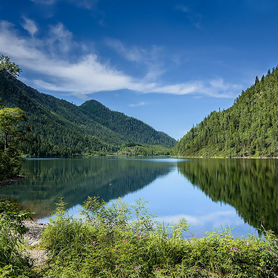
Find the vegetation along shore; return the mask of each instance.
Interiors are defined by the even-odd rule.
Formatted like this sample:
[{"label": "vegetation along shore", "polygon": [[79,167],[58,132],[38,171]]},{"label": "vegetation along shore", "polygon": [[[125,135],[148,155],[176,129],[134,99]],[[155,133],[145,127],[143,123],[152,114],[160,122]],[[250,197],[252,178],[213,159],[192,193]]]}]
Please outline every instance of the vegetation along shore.
[{"label": "vegetation along shore", "polygon": [[243,239],[234,239],[228,231],[221,233],[212,233],[203,238],[184,239],[184,235],[190,230],[185,220],[181,220],[176,226],[166,226],[155,222],[142,202],[130,208],[120,201],[109,207],[105,206],[104,202],[94,197],[87,200],[84,205],[83,220],[72,218],[66,215],[63,202],[59,202],[56,213],[57,217],[47,225],[40,225],[26,220],[30,219],[31,214],[20,210],[16,203],[5,201],[0,201],[0,277],[56,277],[73,277],[182,277],[277,277],[278,271],[278,239],[270,233],[266,233],[264,238],[251,237]]}]

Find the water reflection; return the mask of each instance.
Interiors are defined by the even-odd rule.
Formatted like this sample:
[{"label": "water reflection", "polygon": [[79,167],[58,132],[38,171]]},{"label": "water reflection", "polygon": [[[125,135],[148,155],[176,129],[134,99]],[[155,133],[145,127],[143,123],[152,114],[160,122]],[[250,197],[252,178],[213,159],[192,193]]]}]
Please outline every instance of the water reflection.
[{"label": "water reflection", "polygon": [[178,164],[179,171],[195,186],[199,188],[215,202],[221,202],[232,205],[237,211],[240,216],[249,224],[259,229],[263,227],[268,230],[274,230],[278,235],[278,187],[277,160],[230,160],[204,159],[200,160],[196,159],[188,163]]},{"label": "water reflection", "polygon": [[23,170],[27,178],[16,184],[0,188],[0,198],[5,198],[16,199],[26,207],[35,212],[35,217],[38,218],[48,216],[52,213],[59,198],[62,197],[69,207],[81,204],[86,200],[88,196],[99,196],[106,201],[117,198],[122,197],[130,192],[134,192],[150,183],[158,177],[168,174],[174,166],[173,164],[157,163],[150,162],[152,161],[105,158],[97,158],[93,159],[72,159],[50,160],[30,160],[25,162]]},{"label": "water reflection", "polygon": [[90,196],[99,196],[108,202],[122,196],[126,202],[131,203],[140,198],[147,200],[151,211],[157,215],[160,220],[167,222],[176,223],[181,217],[185,217],[194,228],[194,232],[199,235],[223,226],[240,226],[239,235],[246,235],[252,227],[270,229],[278,233],[278,187],[277,160],[197,160],[139,159],[94,158],[87,159],[29,160],[24,165],[24,171],[27,178],[18,183],[0,188],[0,198],[10,198],[15,199],[36,213],[37,218],[48,217],[53,211],[59,197],[63,197],[68,206],[70,212],[77,215],[79,206]]}]

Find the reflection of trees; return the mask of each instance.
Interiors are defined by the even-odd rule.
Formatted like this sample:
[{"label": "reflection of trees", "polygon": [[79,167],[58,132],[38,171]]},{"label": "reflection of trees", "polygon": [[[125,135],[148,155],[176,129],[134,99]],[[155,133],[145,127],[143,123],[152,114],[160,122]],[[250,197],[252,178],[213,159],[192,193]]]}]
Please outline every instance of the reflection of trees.
[{"label": "reflection of trees", "polygon": [[41,217],[50,215],[54,208],[59,197],[63,197],[69,207],[82,203],[90,196],[96,195],[102,198],[106,201],[123,196],[142,188],[160,176],[168,173],[171,169],[171,165],[164,163],[155,163],[143,160],[108,159],[106,158],[97,158],[93,159],[78,159],[72,160],[68,159],[60,160],[37,160],[27,161],[24,166],[24,171],[27,178],[18,184],[14,184],[6,187],[0,188],[0,198],[14,198],[36,213],[36,217]]},{"label": "reflection of trees", "polygon": [[179,171],[195,185],[208,195],[214,201],[220,201],[234,206],[241,217],[247,222],[254,227],[259,228],[263,225],[265,229],[270,229],[278,234],[278,179],[277,166],[278,162],[275,160],[218,160],[214,159],[208,160],[196,160],[186,163],[178,164]]}]

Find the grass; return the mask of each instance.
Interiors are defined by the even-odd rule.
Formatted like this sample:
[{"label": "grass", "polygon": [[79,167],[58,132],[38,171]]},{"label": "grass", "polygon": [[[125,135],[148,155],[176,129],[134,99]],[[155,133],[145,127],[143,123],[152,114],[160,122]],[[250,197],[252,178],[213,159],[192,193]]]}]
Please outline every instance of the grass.
[{"label": "grass", "polygon": [[[183,236],[188,230],[188,226],[185,220],[174,226],[164,226],[153,221],[143,202],[139,201],[136,206],[130,207],[119,201],[112,206],[108,206],[102,201],[96,198],[89,198],[84,205],[83,219],[74,219],[66,215],[63,203],[59,203],[57,210],[57,217],[48,225],[43,234],[40,248],[47,250],[48,260],[35,276],[33,268],[29,258],[25,256],[26,252],[21,236],[24,232],[21,219],[28,216],[19,212],[13,213],[2,212],[0,207],[1,220],[0,253],[0,277],[53,277],[58,278],[125,277],[224,277],[230,278],[259,277],[277,277],[278,271],[278,242],[276,237],[270,233],[266,233],[264,239],[253,237],[242,239],[236,239],[228,232],[220,234],[216,233],[211,233],[206,237],[198,239],[185,240]],[[8,231],[10,227],[14,227],[13,233]]]}]

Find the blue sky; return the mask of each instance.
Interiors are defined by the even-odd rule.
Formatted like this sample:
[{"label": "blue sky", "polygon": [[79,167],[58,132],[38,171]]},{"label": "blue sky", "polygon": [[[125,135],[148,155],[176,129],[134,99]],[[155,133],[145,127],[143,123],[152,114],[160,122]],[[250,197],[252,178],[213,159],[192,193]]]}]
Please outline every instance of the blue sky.
[{"label": "blue sky", "polygon": [[175,138],[179,138],[211,111],[226,108],[232,104],[234,99],[241,91],[252,84],[256,76],[262,75],[269,69],[277,65],[277,35],[278,5],[276,0],[113,0],[15,0],[0,2],[0,52],[9,56],[22,67],[23,72],[20,78],[25,82],[43,92],[80,104],[89,98],[95,98],[111,108],[136,117],[169,134]]}]

